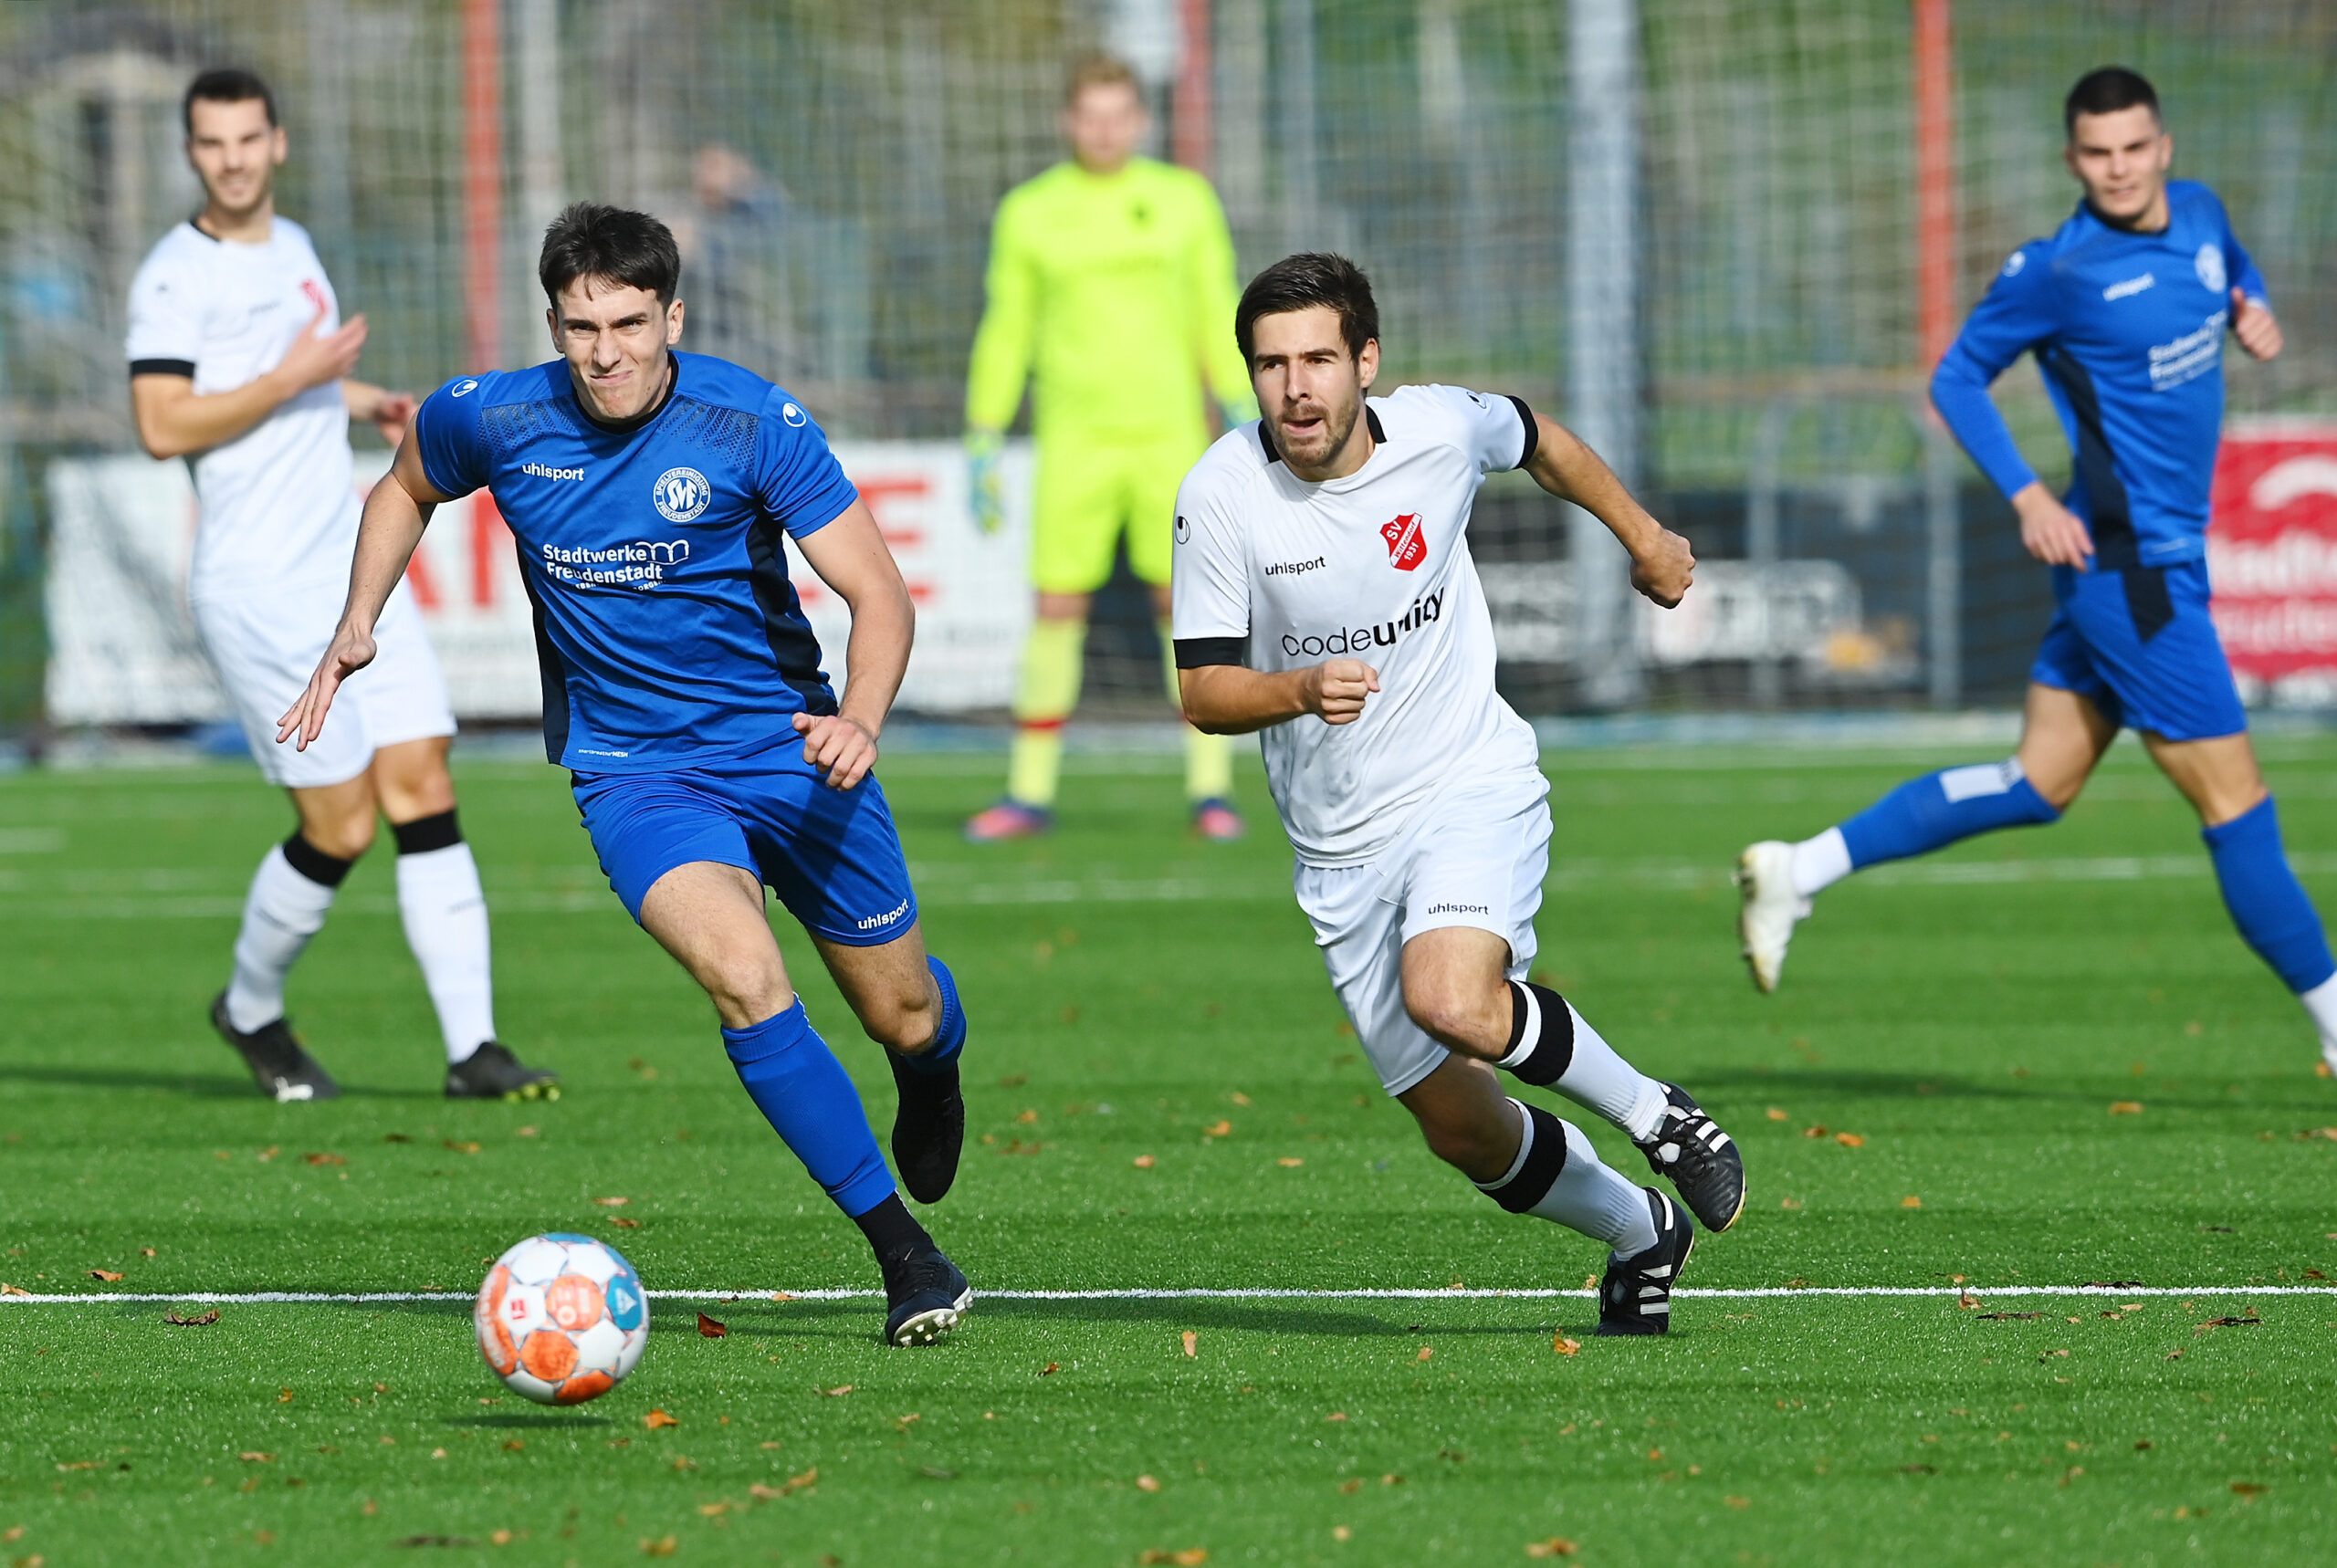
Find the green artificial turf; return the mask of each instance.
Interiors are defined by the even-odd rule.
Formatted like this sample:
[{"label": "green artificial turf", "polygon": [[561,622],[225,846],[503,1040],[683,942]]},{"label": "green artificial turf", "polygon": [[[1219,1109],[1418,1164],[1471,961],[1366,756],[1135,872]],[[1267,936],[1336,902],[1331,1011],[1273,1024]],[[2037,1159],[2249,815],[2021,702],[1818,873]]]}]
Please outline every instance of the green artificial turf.
[{"label": "green artificial turf", "polygon": [[[279,1108],[258,1099],[204,1025],[251,864],[288,814],[245,768],[0,779],[0,1280],[36,1291],[446,1291],[445,1301],[224,1305],[214,1325],[170,1327],[166,1301],[0,1306],[0,1562],[403,1562],[444,1550],[531,1562],[697,1561],[1064,1563],[1517,1561],[1557,1538],[1577,1563],[2097,1563],[2255,1562],[2337,1524],[2336,1300],[2227,1291],[2337,1274],[2337,1100],[2296,1006],[2232,936],[2185,807],[2124,747],[2066,821],[1852,880],[1801,930],[1779,995],[1753,995],[1734,954],[1727,865],[1746,839],[1811,832],[1943,756],[1657,750],[1551,754],[1556,831],[1539,966],[1629,1057],[1692,1087],[1745,1145],[1753,1198],[1739,1227],[1701,1244],[1685,1282],[1703,1288],[1962,1285],[1973,1297],[1683,1299],[1668,1341],[1597,1341],[1584,1299],[990,1301],[939,1350],[882,1350],[875,1299],[772,1301],[770,1291],[874,1286],[864,1246],[779,1146],[731,1078],[707,1004],[614,905],[553,769],[500,763],[462,768],[463,811],[494,908],[501,1032],[568,1082],[557,1104],[448,1104],[428,1005],[399,931],[386,844],[360,865],[291,988],[295,1021],[348,1091],[337,1103]],[[1238,847],[1190,841],[1165,758],[1074,771],[1052,841],[976,851],[955,826],[996,790],[991,759],[906,755],[886,765],[935,948],[957,969],[971,1017],[969,1158],[957,1191],[926,1218],[980,1289],[1577,1287],[1599,1266],[1595,1244],[1503,1213],[1432,1160],[1372,1080],[1323,979],[1254,770],[1242,787],[1260,831]],[[545,1228],[603,1235],[658,1289],[738,1292],[733,1302],[659,1301],[648,1354],[627,1384],[578,1411],[542,1411],[501,1390],[471,1348],[466,1295],[494,1252]],[[2324,904],[2337,888],[2337,742],[2267,745],[2290,846]],[[782,915],[781,940],[819,1024],[888,1124],[890,1079]],[[2007,1288],[2101,1281],[2196,1292],[2024,1299]]]}]

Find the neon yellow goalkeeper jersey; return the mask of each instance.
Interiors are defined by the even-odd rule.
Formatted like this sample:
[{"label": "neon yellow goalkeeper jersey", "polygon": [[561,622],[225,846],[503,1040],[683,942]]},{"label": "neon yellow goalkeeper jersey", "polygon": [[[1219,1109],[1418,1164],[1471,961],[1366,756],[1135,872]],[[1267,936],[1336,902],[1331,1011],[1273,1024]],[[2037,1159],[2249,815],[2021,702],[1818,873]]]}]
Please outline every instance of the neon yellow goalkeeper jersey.
[{"label": "neon yellow goalkeeper jersey", "polygon": [[1206,179],[1192,172],[1139,157],[1111,176],[1094,175],[1071,161],[1061,163],[1009,192],[997,209],[986,283],[988,304],[975,339],[969,377],[967,417],[970,428],[1001,431],[1012,422],[1027,378],[1035,378],[1034,428],[1043,442],[1054,434],[1157,438],[1187,430],[1203,433],[1203,380],[1221,402],[1244,407],[1252,393],[1232,329],[1237,290],[1233,246],[1221,204]]}]

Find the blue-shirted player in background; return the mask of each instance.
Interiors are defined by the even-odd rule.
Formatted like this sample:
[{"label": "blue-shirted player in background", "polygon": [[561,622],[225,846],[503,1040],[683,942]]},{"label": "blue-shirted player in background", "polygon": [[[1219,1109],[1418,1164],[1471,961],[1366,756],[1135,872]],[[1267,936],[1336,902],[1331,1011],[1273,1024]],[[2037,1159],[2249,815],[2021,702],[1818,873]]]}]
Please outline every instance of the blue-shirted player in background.
[{"label": "blue-shirted player in background", "polygon": [[[1963,445],[2017,509],[2027,549],[2050,566],[2057,609],[2033,668],[2017,756],[1910,780],[1860,814],[1802,843],[1755,842],[1740,858],[1743,949],[1759,989],[1774,990],[1795,924],[1817,893],[1860,867],[1919,854],[1992,829],[2054,822],[2074,800],[2122,726],[2136,728],[2154,759],[2196,808],[2227,905],[2242,936],[2302,1000],[2319,1030],[2324,1059],[2337,1067],[2337,972],[2321,920],[2286,861],[2275,811],[2246,732],[2246,718],[2209,612],[2205,537],[2224,402],[2222,351],[2227,330],[2258,361],[2282,348],[2262,281],[2207,186],[2167,178],[2174,150],[2151,85],[2133,71],[2107,67],[2079,80],[2065,102],[2066,161],[2085,197],[2059,232],[2014,252],[1936,371],[1932,401]],[[2065,499],[2051,496],[2019,454],[1986,388],[2024,352],[2034,353],[2073,451],[2073,481]]]},{"label": "blue-shirted player in background", "polygon": [[[434,505],[487,487],[511,528],[536,619],[550,759],[571,769],[576,800],[605,873],[628,911],[705,988],[717,1009],[728,1053],[759,1110],[875,1249],[888,1298],[887,1342],[927,1343],[952,1330],[970,1298],[966,1280],[900,1201],[852,1082],[805,1016],[765,916],[765,883],[800,921],[867,1033],[886,1048],[900,1093],[892,1146],[906,1186],[921,1202],[939,1199],[955,1177],[965,1123],[957,1061],[967,1029],[949,970],[925,953],[900,843],[871,765],[911,647],[914,611],[895,561],[815,423],[783,390],[727,361],[674,350],[684,329],[677,249],[665,225],[641,213],[578,203],[547,230],[540,264],[553,344],[563,357],[525,371],[459,378],[431,395],[365,508],[340,630],[278,738],[316,739],[340,683],[374,657],[374,619],[404,570]],[[846,690],[838,701],[788,574],[782,533],[852,611]]]}]

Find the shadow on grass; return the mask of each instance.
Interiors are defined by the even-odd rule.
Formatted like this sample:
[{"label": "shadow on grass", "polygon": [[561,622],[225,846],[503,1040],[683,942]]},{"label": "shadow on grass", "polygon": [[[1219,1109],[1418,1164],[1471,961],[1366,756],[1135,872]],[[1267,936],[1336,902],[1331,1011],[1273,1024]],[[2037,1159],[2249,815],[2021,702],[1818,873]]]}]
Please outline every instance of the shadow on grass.
[{"label": "shadow on grass", "polygon": [[[1422,1325],[1412,1310],[1450,1306],[1440,1300],[1348,1306],[1287,1301],[1202,1298],[1039,1300],[984,1297],[978,1291],[968,1318],[968,1331],[978,1333],[981,1321],[997,1319],[1092,1324],[1127,1323],[1194,1330],[1356,1339],[1409,1338],[1420,1333],[1498,1337],[1546,1335],[1561,1326],[1552,1319],[1580,1314],[1589,1303],[1574,1300],[1533,1300],[1514,1303],[1536,1309],[1536,1321],[1522,1325],[1515,1321]],[[778,1337],[809,1334],[823,1338],[873,1336],[884,1322],[882,1304],[873,1298],[864,1301],[810,1301],[700,1304],[728,1325],[729,1338]],[[653,1319],[653,1333],[696,1334],[690,1302],[663,1304]],[[1471,1299],[1470,1304],[1482,1309],[1514,1304]],[[1592,1332],[1588,1322],[1566,1326],[1569,1333]]]},{"label": "shadow on grass", "polygon": [[605,1427],[617,1425],[612,1418],[572,1414],[555,1414],[545,1412],[538,1414],[526,1413],[479,1415],[442,1417],[440,1424],[456,1427],[535,1429],[571,1427]]},{"label": "shadow on grass", "polygon": [[[0,1081],[60,1087],[90,1088],[116,1091],[146,1089],[171,1092],[194,1098],[257,1100],[263,1097],[248,1079],[236,1076],[70,1067],[46,1067],[14,1064],[0,1066]],[[359,1100],[440,1100],[441,1092],[424,1089],[386,1088],[342,1083],[341,1098]]]}]

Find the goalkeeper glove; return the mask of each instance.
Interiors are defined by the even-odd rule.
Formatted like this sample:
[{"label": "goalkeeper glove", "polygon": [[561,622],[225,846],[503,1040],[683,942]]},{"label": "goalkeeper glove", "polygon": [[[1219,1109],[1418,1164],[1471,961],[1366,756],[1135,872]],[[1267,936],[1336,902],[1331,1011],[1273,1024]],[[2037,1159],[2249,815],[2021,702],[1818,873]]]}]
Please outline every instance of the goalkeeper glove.
[{"label": "goalkeeper glove", "polygon": [[1001,433],[977,430],[967,433],[965,443],[969,464],[970,506],[975,525],[984,536],[994,535],[1002,525],[1004,514],[1001,462],[1004,441]]}]

